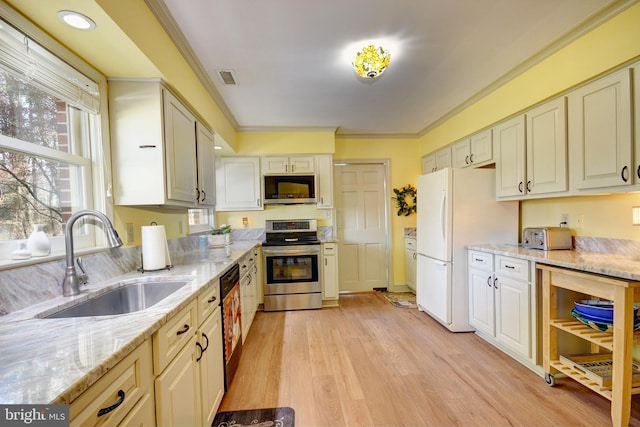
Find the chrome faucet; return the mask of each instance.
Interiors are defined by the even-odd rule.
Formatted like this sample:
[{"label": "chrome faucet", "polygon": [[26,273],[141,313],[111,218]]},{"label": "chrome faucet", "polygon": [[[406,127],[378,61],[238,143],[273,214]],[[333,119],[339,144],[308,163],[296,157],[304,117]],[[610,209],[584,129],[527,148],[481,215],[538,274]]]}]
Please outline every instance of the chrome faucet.
[{"label": "chrome faucet", "polygon": [[80,266],[84,274],[78,275],[75,268],[73,241],[73,236],[72,229],[75,222],[82,216],[91,215],[96,217],[103,222],[109,245],[111,248],[120,247],[123,243],[110,220],[102,213],[96,210],[91,210],[88,209],[75,212],[66,223],[65,230],[66,269],[63,281],[63,296],[72,296],[80,293],[79,287],[87,283],[88,277],[84,269],[80,263]]}]

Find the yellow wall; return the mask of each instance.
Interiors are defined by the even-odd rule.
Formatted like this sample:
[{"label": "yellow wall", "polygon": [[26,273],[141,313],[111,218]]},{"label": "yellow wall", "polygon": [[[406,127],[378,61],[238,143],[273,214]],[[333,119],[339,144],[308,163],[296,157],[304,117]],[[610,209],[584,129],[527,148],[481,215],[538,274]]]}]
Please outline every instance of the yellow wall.
[{"label": "yellow wall", "polygon": [[[424,135],[419,139],[419,151],[421,156],[524,110],[533,105],[569,89],[622,64],[637,59],[640,54],[640,4],[636,4],[614,18],[566,46],[554,54]],[[541,200],[528,200],[521,203],[522,227],[557,225],[560,221],[560,213],[571,214],[569,226],[574,229],[577,236],[607,237],[625,239],[640,239],[640,228],[631,226],[631,206],[640,205],[640,198],[636,193],[614,195],[556,198]],[[583,228],[575,229],[575,215],[584,214],[585,222]]]},{"label": "yellow wall", "polygon": [[335,134],[334,130],[329,130],[325,131],[307,131],[273,132],[238,132],[237,154],[245,155],[278,154],[287,154],[291,153],[306,154],[330,154],[335,152]]},{"label": "yellow wall", "polygon": [[[400,188],[409,184],[416,186],[421,166],[418,157],[417,139],[394,139],[374,138],[368,139],[336,137],[336,152],[333,160],[364,159],[390,159],[390,170],[391,188]],[[404,227],[416,227],[416,214],[408,217],[396,215],[397,210],[395,204],[391,201],[392,212],[391,216],[393,271],[392,284],[405,284],[404,251]],[[390,189],[390,198],[392,193]]]}]

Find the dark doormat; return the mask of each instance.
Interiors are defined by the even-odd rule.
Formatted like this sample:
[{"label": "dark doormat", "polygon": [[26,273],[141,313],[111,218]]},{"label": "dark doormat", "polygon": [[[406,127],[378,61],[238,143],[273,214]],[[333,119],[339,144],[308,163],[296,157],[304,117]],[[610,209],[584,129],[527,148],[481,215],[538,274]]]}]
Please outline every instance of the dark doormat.
[{"label": "dark doormat", "polygon": [[267,426],[280,427],[294,427],[295,417],[295,411],[289,407],[279,407],[277,408],[258,409],[221,412],[217,413],[213,422],[212,427],[231,427],[254,426],[269,427]]}]

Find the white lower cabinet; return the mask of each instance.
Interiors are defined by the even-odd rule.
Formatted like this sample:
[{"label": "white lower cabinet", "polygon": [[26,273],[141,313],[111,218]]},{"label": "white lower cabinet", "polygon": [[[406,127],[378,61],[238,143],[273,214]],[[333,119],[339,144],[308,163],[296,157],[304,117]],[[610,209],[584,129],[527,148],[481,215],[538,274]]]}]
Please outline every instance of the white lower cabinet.
[{"label": "white lower cabinet", "polygon": [[414,293],[416,290],[417,258],[417,254],[416,250],[417,246],[416,242],[416,238],[410,237],[405,237],[405,266],[406,284]]},{"label": "white lower cabinet", "polygon": [[531,368],[537,365],[537,359],[536,294],[535,277],[532,264],[528,260],[478,251],[470,250],[468,254],[469,296],[470,324],[475,328],[477,334]]},{"label": "white lower cabinet", "polygon": [[322,276],[323,288],[323,300],[339,300],[338,266],[337,261],[337,244],[332,242],[322,244],[323,270]]},{"label": "white lower cabinet", "polygon": [[256,313],[258,304],[258,282],[256,260],[257,254],[255,251],[251,251],[239,261],[240,273],[240,279],[241,295],[240,300],[241,304],[242,334],[243,341],[244,343]]},{"label": "white lower cabinet", "polygon": [[158,425],[167,426],[210,426],[222,399],[224,391],[224,371],[222,341],[222,317],[219,305],[219,284],[217,280],[209,289],[202,293],[154,334],[154,369],[157,375],[155,380],[156,414]]},{"label": "white lower cabinet", "polygon": [[201,421],[200,377],[196,360],[198,356],[196,349],[196,338],[193,333],[191,338],[167,367],[156,379],[155,383],[156,399],[156,414],[158,425],[175,427],[186,426],[199,426]]},{"label": "white lower cabinet", "polygon": [[198,331],[198,339],[200,355],[196,360],[198,367],[198,371],[200,378],[200,391],[202,420],[200,425],[205,426],[211,426],[224,394],[224,368],[222,334],[222,318],[221,309],[219,306],[201,325]]},{"label": "white lower cabinet", "polygon": [[156,425],[154,410],[154,396],[151,340],[147,340],[127,356],[70,404],[70,426],[110,426],[125,425],[152,426]]}]

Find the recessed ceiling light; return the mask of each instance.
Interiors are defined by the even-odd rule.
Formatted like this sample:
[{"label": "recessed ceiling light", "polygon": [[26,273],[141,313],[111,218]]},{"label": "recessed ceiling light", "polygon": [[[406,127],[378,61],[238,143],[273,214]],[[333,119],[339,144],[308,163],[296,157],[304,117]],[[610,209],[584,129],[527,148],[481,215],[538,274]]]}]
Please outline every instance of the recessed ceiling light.
[{"label": "recessed ceiling light", "polygon": [[216,145],[214,147],[215,150],[222,150],[223,148],[222,146]]},{"label": "recessed ceiling light", "polygon": [[85,30],[92,30],[96,28],[96,25],[94,21],[88,17],[80,13],[73,11],[67,10],[59,11],[57,15],[60,20],[65,24],[76,29]]}]

